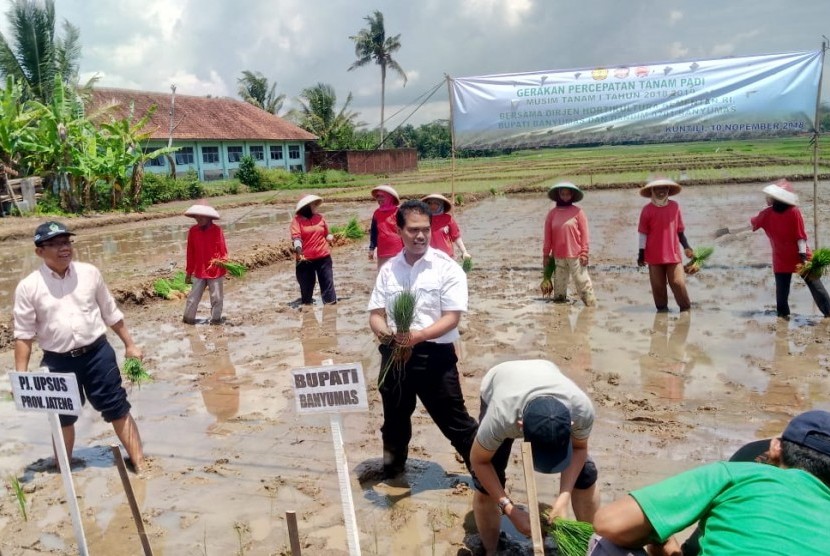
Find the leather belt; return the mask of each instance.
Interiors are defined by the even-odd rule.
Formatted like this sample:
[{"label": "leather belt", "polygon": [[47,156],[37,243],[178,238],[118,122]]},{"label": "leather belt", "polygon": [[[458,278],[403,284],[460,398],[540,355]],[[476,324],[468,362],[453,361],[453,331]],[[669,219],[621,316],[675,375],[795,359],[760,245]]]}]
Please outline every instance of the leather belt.
[{"label": "leather belt", "polygon": [[98,347],[106,341],[106,335],[102,335],[92,343],[86,346],[81,347],[65,352],[56,352],[44,350],[44,353],[53,356],[75,358],[79,357]]}]

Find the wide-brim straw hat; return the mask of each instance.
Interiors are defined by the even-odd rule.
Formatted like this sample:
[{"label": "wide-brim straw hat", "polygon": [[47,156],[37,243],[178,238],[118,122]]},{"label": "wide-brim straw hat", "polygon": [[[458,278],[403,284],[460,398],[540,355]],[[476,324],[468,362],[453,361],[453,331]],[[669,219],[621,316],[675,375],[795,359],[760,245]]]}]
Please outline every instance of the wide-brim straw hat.
[{"label": "wide-brim straw hat", "polygon": [[207,217],[213,219],[220,219],[219,213],[212,207],[208,205],[200,204],[196,204],[187,209],[184,214],[186,216],[195,218],[200,216],[203,217]]},{"label": "wide-brim straw hat", "polygon": [[584,197],[584,193],[574,184],[570,182],[561,182],[552,186],[549,190],[547,194],[549,198],[553,201],[557,201],[556,190],[559,189],[569,189],[573,191],[573,195],[572,202],[577,202],[581,201]]},{"label": "wide-brim straw hat", "polygon": [[380,185],[373,188],[371,192],[373,198],[376,198],[376,192],[384,192],[388,194],[394,198],[396,202],[396,204],[400,203],[400,199],[399,195],[394,188],[388,185]]},{"label": "wide-brim straw hat", "polygon": [[665,178],[660,178],[649,182],[639,190],[640,195],[647,198],[651,198],[652,194],[651,188],[665,186],[669,188],[668,196],[674,196],[681,192],[682,188],[681,186],[672,180]]},{"label": "wide-brim straw hat", "polygon": [[308,205],[315,203],[322,203],[323,199],[316,195],[306,195],[300,199],[297,204],[295,209],[295,213],[299,212],[302,208]]},{"label": "wide-brim straw hat", "polygon": [[453,206],[450,200],[442,195],[437,193],[433,193],[422,198],[421,201],[426,202],[433,199],[442,201],[444,205],[444,212],[447,213],[451,211]]},{"label": "wide-brim straw hat", "polygon": [[797,194],[786,189],[777,183],[773,183],[764,187],[762,191],[771,198],[792,206],[797,206],[799,201]]}]

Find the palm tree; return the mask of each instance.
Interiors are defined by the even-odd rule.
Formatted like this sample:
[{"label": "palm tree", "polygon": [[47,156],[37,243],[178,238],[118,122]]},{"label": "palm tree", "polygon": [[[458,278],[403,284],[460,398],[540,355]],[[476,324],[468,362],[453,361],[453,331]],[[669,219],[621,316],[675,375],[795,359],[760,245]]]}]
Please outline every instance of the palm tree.
[{"label": "palm tree", "polygon": [[336,111],[337,98],[334,89],[330,84],[319,83],[314,86],[303,89],[298,99],[300,106],[300,112],[299,119],[301,127],[318,136],[321,147],[329,149],[345,148],[349,147],[356,128],[365,125],[361,122],[357,122],[358,113],[349,111],[349,106],[352,100],[352,96],[350,92],[340,111]]},{"label": "palm tree", "polygon": [[276,115],[282,109],[285,98],[285,94],[276,95],[276,89],[277,83],[275,82],[269,87],[268,79],[259,72],[253,72],[245,69],[242,73],[242,77],[237,80],[238,84],[238,93],[243,100],[268,112]]},{"label": "palm tree", "polygon": [[55,37],[55,17],[54,0],[13,0],[7,16],[11,31],[9,39],[0,33],[0,75],[10,76],[22,83],[25,98],[38,100],[46,104],[51,102],[56,74],[64,84],[77,83],[80,54],[79,29],[65,20],[63,37]]},{"label": "palm tree", "polygon": [[373,61],[381,67],[381,108],[380,131],[380,146],[383,147],[384,135],[385,83],[387,68],[390,68],[397,72],[403,79],[405,86],[407,79],[406,74],[397,62],[392,58],[392,54],[398,51],[401,47],[400,34],[390,37],[386,37],[383,14],[375,9],[374,14],[363,18],[369,23],[368,27],[360,30],[357,35],[348,37],[355,42],[355,53],[357,60],[349,67],[348,71],[364,66]]}]

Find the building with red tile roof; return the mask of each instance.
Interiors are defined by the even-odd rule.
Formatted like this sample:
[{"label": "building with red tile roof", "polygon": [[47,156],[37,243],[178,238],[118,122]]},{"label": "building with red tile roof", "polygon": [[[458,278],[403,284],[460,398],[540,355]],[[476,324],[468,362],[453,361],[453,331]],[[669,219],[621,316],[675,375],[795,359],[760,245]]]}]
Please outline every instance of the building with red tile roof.
[{"label": "building with red tile roof", "polygon": [[[318,137],[280,117],[238,99],[175,94],[110,88],[94,88],[88,113],[105,106],[113,106],[109,113],[116,118],[130,117],[134,121],[144,116],[153,105],[157,107],[144,130],[151,134],[146,149],[153,150],[167,145],[172,132],[172,145],[179,150],[173,155],[177,173],[194,169],[202,180],[219,179],[233,177],[243,156],[250,155],[259,166],[297,171],[306,171],[306,146]],[[163,156],[148,163],[145,170],[160,173],[170,172],[169,161]]]}]

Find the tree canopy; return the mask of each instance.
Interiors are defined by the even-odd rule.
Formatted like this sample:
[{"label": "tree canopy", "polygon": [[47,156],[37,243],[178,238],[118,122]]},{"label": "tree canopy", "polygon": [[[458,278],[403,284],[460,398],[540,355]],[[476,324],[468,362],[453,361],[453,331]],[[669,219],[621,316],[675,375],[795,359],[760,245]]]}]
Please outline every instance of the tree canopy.
[{"label": "tree canopy", "polygon": [[239,96],[245,101],[270,113],[277,115],[282,109],[286,97],[285,94],[277,94],[276,89],[277,83],[275,82],[269,85],[269,80],[261,73],[257,71],[244,70],[241,77],[237,80]]},{"label": "tree canopy", "polygon": [[0,75],[12,77],[22,85],[23,99],[35,99],[48,104],[53,96],[55,77],[65,84],[77,83],[81,51],[79,29],[65,20],[63,24],[63,36],[56,36],[54,0],[13,0],[7,15],[10,29],[8,38],[0,33]]},{"label": "tree canopy", "polygon": [[384,18],[382,12],[375,10],[373,14],[365,17],[369,27],[362,29],[355,35],[348,37],[355,43],[355,55],[357,59],[347,70],[351,71],[373,62],[380,66],[381,72],[381,107],[380,136],[381,148],[384,142],[385,96],[385,85],[387,68],[392,69],[401,76],[405,85],[407,81],[405,72],[392,55],[401,49],[400,34],[387,38],[384,23]]}]

